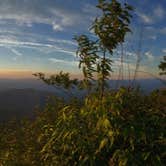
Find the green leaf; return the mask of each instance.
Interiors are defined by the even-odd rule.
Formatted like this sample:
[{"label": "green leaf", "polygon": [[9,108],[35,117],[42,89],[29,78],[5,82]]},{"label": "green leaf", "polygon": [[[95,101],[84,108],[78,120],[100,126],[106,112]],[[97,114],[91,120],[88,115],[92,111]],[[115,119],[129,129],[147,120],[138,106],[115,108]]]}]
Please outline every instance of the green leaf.
[{"label": "green leaf", "polygon": [[108,141],[107,137],[106,139],[105,137],[100,143],[98,151],[99,150],[100,151],[107,145]]}]

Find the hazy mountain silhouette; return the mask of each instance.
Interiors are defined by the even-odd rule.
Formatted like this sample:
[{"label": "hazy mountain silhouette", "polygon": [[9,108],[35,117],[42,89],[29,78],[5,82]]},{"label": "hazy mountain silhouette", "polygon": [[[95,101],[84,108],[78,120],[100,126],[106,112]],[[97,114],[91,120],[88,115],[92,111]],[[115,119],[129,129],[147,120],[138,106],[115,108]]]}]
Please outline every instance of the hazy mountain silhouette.
[{"label": "hazy mountain silhouette", "polygon": [[[35,107],[37,107],[37,106],[42,108],[45,104],[47,100],[48,96],[52,96],[53,95],[61,97],[65,99],[70,99],[72,95],[73,96],[80,97],[84,96],[85,92],[86,91],[80,91],[77,89],[73,89],[69,91],[64,90],[64,89],[52,87],[45,84],[40,81],[36,80],[32,80],[28,79],[18,80],[0,79],[0,121],[5,120],[11,119],[13,117],[19,118],[24,117],[32,117],[34,112]],[[164,86],[160,81],[152,79],[147,79],[143,80],[137,80],[136,84],[140,86],[143,91],[148,93],[149,92],[155,89],[163,88]],[[115,89],[117,82],[116,80],[111,80],[109,82],[111,89]],[[127,80],[122,80],[124,81],[119,81],[119,86],[125,86],[129,85],[129,81]]]},{"label": "hazy mountain silhouette", "polygon": [[1,121],[6,120],[10,120],[8,119],[14,118],[18,119],[24,117],[32,117],[34,114],[35,107],[39,107],[42,108],[45,104],[48,99],[49,96],[53,96],[54,95],[50,92],[42,91],[31,89],[9,89],[11,90],[1,91],[0,94],[0,119]]}]

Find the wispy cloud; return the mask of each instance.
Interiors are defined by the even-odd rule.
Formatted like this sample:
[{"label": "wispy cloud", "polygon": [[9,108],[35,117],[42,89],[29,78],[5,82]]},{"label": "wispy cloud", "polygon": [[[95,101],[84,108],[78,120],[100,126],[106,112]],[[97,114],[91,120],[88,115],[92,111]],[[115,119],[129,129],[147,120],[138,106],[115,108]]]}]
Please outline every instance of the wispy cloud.
[{"label": "wispy cloud", "polygon": [[77,43],[73,41],[69,40],[59,39],[51,38],[46,39],[51,42],[64,44],[67,45],[77,46]]},{"label": "wispy cloud", "polygon": [[154,57],[150,51],[146,51],[148,52],[145,52],[145,56],[147,57],[148,61],[152,62],[153,60],[154,62]]},{"label": "wispy cloud", "polygon": [[69,61],[55,58],[50,58],[47,60],[53,63],[62,63],[66,65],[72,65],[77,66],[79,62],[77,61]]},{"label": "wispy cloud", "polygon": [[58,31],[63,31],[63,27],[59,24],[55,23],[53,23],[53,30]]},{"label": "wispy cloud", "polygon": [[165,12],[165,11],[161,5],[157,5],[159,6],[155,7],[153,12],[155,17],[159,19],[160,19],[164,18]]},{"label": "wispy cloud", "polygon": [[159,4],[156,8],[156,6],[149,12],[148,13],[144,11],[145,12],[141,11],[138,11],[136,12],[137,14],[140,18],[143,23],[148,24],[152,24],[160,21],[164,18],[165,14],[165,11],[161,5]]},{"label": "wispy cloud", "polygon": [[[40,43],[28,42],[20,41],[12,39],[6,38],[7,39],[1,38],[0,41],[0,46],[7,47],[5,46],[13,47],[17,47],[21,48],[19,47],[34,48],[39,48],[41,50],[42,50],[41,48],[48,48],[52,49],[57,52],[60,52],[69,54],[73,56],[75,56],[75,52],[70,50],[68,50],[64,48],[59,47],[56,45],[52,44]],[[16,51],[13,52],[16,53]]]},{"label": "wispy cloud", "polygon": [[166,54],[166,49],[163,49],[162,52]]},{"label": "wispy cloud", "polygon": [[141,13],[138,14],[144,23],[150,24],[154,22],[154,20],[149,16],[145,14]]},{"label": "wispy cloud", "polygon": [[22,52],[21,54],[18,50],[12,48],[10,49],[15,55],[20,56],[22,56]]},{"label": "wispy cloud", "polygon": [[155,35],[149,35],[148,37],[149,39],[156,40],[157,38],[157,36]]},{"label": "wispy cloud", "polygon": [[59,1],[60,2],[56,1],[49,0],[45,1],[41,0],[29,1],[18,0],[14,1],[1,1],[0,4],[0,21],[10,20],[14,21],[17,25],[24,25],[28,27],[32,27],[34,23],[45,24],[51,25],[54,31],[62,31],[66,29],[67,28],[71,28],[71,31],[73,27],[78,28],[88,27],[91,17],[89,16],[89,12],[94,13],[93,11],[88,9],[92,9],[92,7],[88,6],[86,6],[86,10],[83,10],[80,5],[76,8],[71,9],[71,2],[65,1],[65,5]]},{"label": "wispy cloud", "polygon": [[16,55],[17,56],[15,56],[12,58],[14,61],[19,60],[17,59],[23,56],[22,53],[21,53],[17,50],[13,48],[10,48],[10,51]]},{"label": "wispy cloud", "polygon": [[140,12],[137,12],[137,15],[140,17],[142,22],[146,24],[150,24],[154,22],[153,18],[148,15],[145,14]]}]

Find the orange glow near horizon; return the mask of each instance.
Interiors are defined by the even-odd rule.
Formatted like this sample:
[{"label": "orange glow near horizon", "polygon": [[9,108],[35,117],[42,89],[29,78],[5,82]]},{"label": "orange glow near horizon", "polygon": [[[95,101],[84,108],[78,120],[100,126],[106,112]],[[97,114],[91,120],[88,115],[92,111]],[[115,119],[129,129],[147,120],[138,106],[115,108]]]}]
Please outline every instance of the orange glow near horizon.
[{"label": "orange glow near horizon", "polygon": [[32,76],[33,72],[31,71],[27,71],[13,70],[0,70],[0,78],[15,79],[19,78],[22,79],[29,78],[33,78],[33,74]]},{"label": "orange glow near horizon", "polygon": [[[16,70],[0,70],[0,78],[3,79],[1,78],[8,79],[32,79],[34,78],[33,73],[37,73],[32,71]],[[152,78],[151,76],[146,73],[138,73],[137,78],[138,79],[148,79]],[[71,78],[75,78],[82,79],[82,74],[78,73],[76,74],[77,73],[72,73],[70,74]],[[117,73],[112,73],[111,78],[112,79],[116,80],[118,77],[117,78]],[[58,72],[44,72],[42,73],[46,73],[46,75],[56,74]],[[125,80],[129,78],[126,76],[123,77],[124,81]],[[131,78],[132,80],[132,76],[131,74]]]},{"label": "orange glow near horizon", "polygon": [[[33,73],[36,73],[40,71],[28,71],[24,70],[26,71],[22,70],[0,70],[0,79],[31,79],[35,78],[33,75]],[[72,78],[76,78],[80,79],[83,77],[79,74],[74,74],[72,73],[70,74]],[[49,76],[50,75],[58,73],[56,72],[42,72],[44,73]]]}]

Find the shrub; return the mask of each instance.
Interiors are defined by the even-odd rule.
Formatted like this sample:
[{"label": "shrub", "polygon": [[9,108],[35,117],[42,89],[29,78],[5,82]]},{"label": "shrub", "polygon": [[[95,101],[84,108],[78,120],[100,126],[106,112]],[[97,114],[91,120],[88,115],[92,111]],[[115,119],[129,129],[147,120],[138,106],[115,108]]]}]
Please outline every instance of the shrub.
[{"label": "shrub", "polygon": [[[165,143],[164,138],[165,116],[157,107],[151,107],[151,96],[143,96],[137,91],[129,91],[123,88],[118,91],[119,92],[105,95],[102,101],[98,99],[97,95],[93,94],[86,98],[85,102],[81,108],[77,108],[69,105],[61,109],[54,124],[54,129],[49,139],[43,147],[41,152],[43,161],[45,164],[62,165],[134,165],[161,165],[164,161],[164,147]],[[49,127],[44,131],[47,133]]]}]

